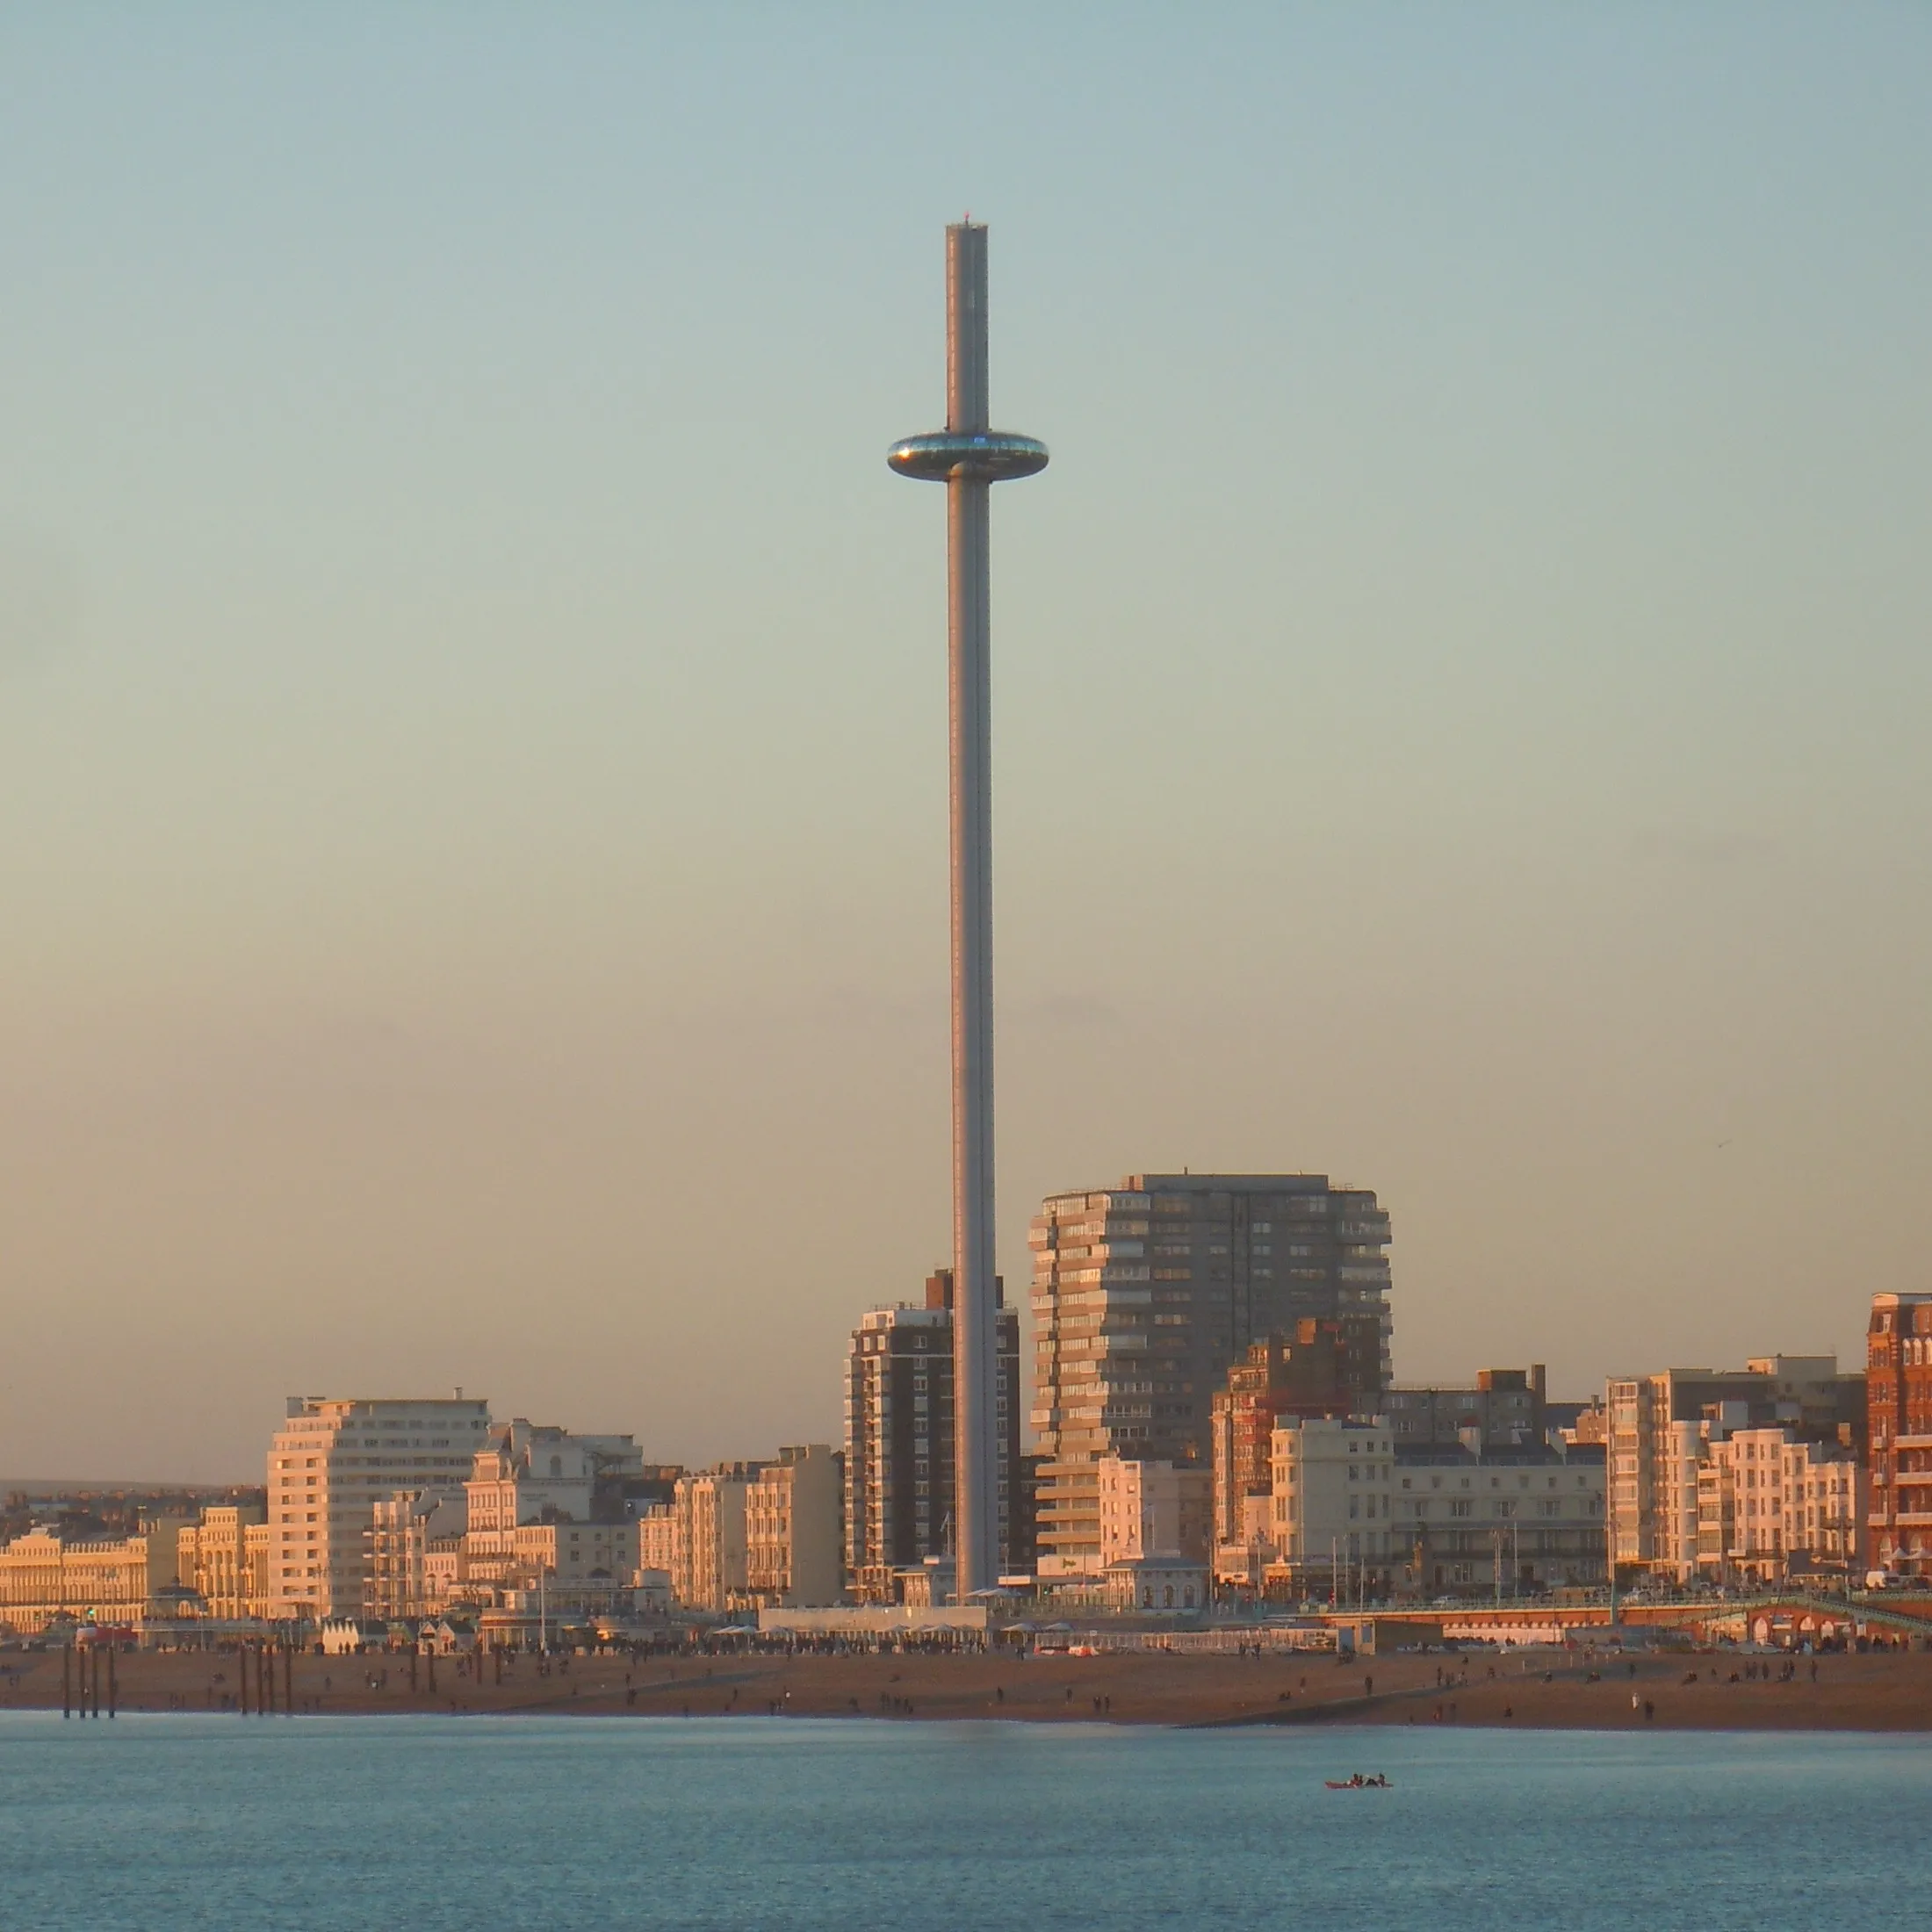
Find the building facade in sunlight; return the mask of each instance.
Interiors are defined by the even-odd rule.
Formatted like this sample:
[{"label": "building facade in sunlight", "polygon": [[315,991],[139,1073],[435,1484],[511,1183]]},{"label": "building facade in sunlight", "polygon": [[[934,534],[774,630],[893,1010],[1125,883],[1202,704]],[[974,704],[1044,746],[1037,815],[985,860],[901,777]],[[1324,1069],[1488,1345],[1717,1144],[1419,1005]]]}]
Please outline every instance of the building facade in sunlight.
[{"label": "building facade in sunlight", "polygon": [[177,1537],[177,1564],[180,1583],[199,1597],[206,1615],[220,1619],[236,1619],[265,1614],[270,1536],[264,1506],[250,1503],[204,1507],[197,1521],[182,1528]]},{"label": "building facade in sunlight", "polygon": [[[1779,1571],[1827,1562],[1840,1568],[1859,1560],[1857,1546],[1847,1552],[1841,1477],[1824,1466],[1862,1461],[1865,1451],[1867,1377],[1841,1373],[1835,1356],[1768,1356],[1749,1359],[1741,1371],[1683,1367],[1607,1383],[1610,1559],[1628,1582],[1647,1577],[1668,1583],[1762,1574],[1773,1556]],[[1727,1444],[1742,1436],[1762,1446],[1768,1430],[1790,1449],[1818,1452],[1774,1459]],[[1744,1475],[1744,1517],[1734,1515],[1737,1474]],[[1785,1505],[1802,1502],[1804,1517],[1785,1519]],[[1748,1546],[1739,1530],[1755,1525]]]},{"label": "building facade in sunlight", "polygon": [[1212,1396],[1245,1351],[1272,1335],[1292,1335],[1303,1320],[1371,1323],[1376,1337],[1375,1386],[1387,1381],[1390,1352],[1388,1218],[1370,1190],[1332,1186],[1325,1175],[1130,1175],[1116,1188],[1049,1196],[1032,1224],[1034,1366],[1032,1419],[1042,1459],[1037,1517],[1042,1576],[1092,1574],[1100,1561],[1099,1460],[1107,1455],[1208,1466]]},{"label": "building facade in sunlight", "polygon": [[[867,1312],[849,1340],[846,1389],[845,1531],[847,1584],[863,1603],[897,1601],[902,1574],[954,1552],[954,1360],[952,1271],[941,1269],[927,1279],[924,1306],[904,1304]],[[1002,1574],[1025,1561],[1023,1475],[1017,1312],[1003,1304],[1003,1284],[997,1280],[996,1367],[993,1386],[998,1555]]]},{"label": "building facade in sunlight", "polygon": [[401,1490],[439,1489],[466,1480],[490,1425],[487,1402],[465,1399],[367,1399],[294,1397],[288,1400],[286,1421],[273,1439],[268,1457],[268,1615],[277,1618],[358,1618],[364,1613],[369,1584],[376,1503]]},{"label": "building facade in sunlight", "polygon": [[825,1443],[781,1447],[775,1459],[764,1464],[746,1491],[745,1509],[746,1551],[744,1606],[749,1608],[796,1608],[828,1606],[839,1602],[843,1588],[843,1457]]},{"label": "building facade in sunlight", "polygon": [[39,1635],[54,1622],[93,1623],[118,1628],[137,1626],[173,1611],[172,1597],[178,1592],[178,1537],[185,1524],[180,1518],[155,1517],[126,1537],[71,1535],[54,1528],[32,1531],[0,1548],[0,1626],[25,1636]]},{"label": "building facade in sunlight", "polygon": [[1869,1423],[1867,1525],[1870,1561],[1902,1575],[1932,1577],[1932,1294],[1885,1293],[1874,1295],[1868,1329],[1867,1401]]}]

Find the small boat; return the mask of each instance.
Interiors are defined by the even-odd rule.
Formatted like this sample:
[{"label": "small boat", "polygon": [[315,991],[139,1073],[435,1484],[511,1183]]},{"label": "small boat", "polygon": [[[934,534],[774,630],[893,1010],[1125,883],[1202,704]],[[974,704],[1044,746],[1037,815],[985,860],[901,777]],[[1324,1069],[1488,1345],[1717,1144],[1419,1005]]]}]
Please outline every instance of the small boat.
[{"label": "small boat", "polygon": [[1326,1788],[1332,1790],[1378,1790],[1392,1788],[1388,1780],[1380,1774],[1367,1777],[1358,1774],[1344,1781],[1325,1780]]}]

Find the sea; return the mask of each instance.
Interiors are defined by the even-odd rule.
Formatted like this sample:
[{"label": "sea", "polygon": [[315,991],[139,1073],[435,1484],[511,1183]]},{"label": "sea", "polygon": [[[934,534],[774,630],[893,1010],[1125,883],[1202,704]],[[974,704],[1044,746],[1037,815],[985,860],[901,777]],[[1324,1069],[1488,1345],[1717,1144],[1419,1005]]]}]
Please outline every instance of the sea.
[{"label": "sea", "polygon": [[[1294,1928],[1296,1932],[1503,1932],[1503,1928],[1856,1931],[1932,1924],[1932,1745],[1915,1737],[1754,1733],[1611,1734],[1265,1727],[1218,1730],[881,1720],[357,1717],[285,1719],[125,1714],[111,1721],[0,1713],[0,1926],[6,1932],[608,1932],[624,1928],[1008,1931],[1012,1928]],[[1356,1770],[1388,1777],[1388,1790],[1329,1791]]]}]

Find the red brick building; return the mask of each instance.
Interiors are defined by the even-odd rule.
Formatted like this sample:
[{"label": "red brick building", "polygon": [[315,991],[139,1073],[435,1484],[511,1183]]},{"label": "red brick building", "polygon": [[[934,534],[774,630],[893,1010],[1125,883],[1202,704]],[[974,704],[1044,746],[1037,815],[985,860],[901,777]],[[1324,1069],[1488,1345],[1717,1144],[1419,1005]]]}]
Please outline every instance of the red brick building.
[{"label": "red brick building", "polygon": [[1881,1294],[1874,1296],[1868,1332],[1867,1402],[1869,1491],[1868,1545],[1871,1562],[1907,1575],[1932,1577],[1932,1294]]},{"label": "red brick building", "polygon": [[1235,1543],[1244,1539],[1245,1499],[1271,1495],[1272,1437],[1280,1417],[1343,1418],[1375,1413],[1382,1385],[1381,1338],[1379,1316],[1366,1314],[1300,1319],[1287,1334],[1272,1334],[1251,1346],[1212,1398],[1210,1432],[1213,1473],[1213,1532],[1216,1543]]}]

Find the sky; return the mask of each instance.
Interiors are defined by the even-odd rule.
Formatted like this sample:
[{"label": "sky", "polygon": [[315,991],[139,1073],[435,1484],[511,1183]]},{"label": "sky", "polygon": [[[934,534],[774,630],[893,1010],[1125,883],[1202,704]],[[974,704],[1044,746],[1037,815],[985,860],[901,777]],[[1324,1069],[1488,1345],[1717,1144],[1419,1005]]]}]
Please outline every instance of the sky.
[{"label": "sky", "polygon": [[999,1258],[1018,1292],[1040,1197],[1144,1170],[1314,1171],[1376,1190],[1392,1215],[1395,1373],[1414,1381],[1539,1360],[1571,1397],[1618,1373],[1834,1349],[1856,1362],[1871,1293],[1929,1289],[1932,360],[1932,11],[1902,5],[975,6],[549,5],[107,6],[0,10],[0,1473],[254,1481],[286,1395],[468,1393],[687,1463],[840,1437],[845,1339],[864,1308],[919,1294],[949,1246],[942,496],[888,472],[886,445],[942,420],[942,225],[990,223],[993,419],[1049,443],[1052,467],[994,501]]}]

